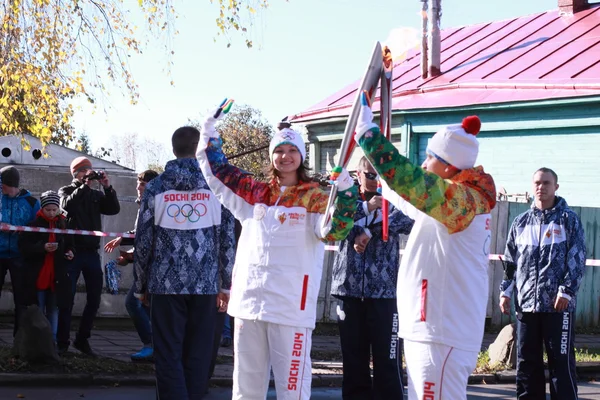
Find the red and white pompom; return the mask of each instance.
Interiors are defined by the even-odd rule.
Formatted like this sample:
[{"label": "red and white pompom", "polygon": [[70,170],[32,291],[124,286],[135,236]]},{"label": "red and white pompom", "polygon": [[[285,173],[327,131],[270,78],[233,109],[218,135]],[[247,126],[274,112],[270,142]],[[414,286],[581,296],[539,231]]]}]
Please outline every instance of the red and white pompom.
[{"label": "red and white pompom", "polygon": [[477,135],[479,133],[481,126],[481,122],[478,116],[469,116],[465,118],[464,118],[462,122],[462,127],[465,131],[466,132],[473,135]]}]

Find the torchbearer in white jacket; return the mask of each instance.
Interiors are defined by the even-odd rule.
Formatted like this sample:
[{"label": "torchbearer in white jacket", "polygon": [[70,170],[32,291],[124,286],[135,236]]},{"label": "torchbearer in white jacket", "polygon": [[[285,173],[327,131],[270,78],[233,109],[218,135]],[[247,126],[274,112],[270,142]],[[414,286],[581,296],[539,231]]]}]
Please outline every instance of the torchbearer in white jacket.
[{"label": "torchbearer in white jacket", "polygon": [[235,318],[234,349],[233,399],[265,400],[272,366],[278,400],[309,400],[311,391],[311,337],[315,324],[317,299],[321,280],[324,249],[324,241],[335,241],[344,239],[352,228],[357,196],[357,188],[345,169],[337,179],[338,193],[331,224],[322,229],[321,219],[325,218],[328,194],[309,178],[304,163],[306,156],[305,144],[298,133],[287,127],[276,132],[270,143],[269,150],[271,161],[268,167],[272,180],[268,183],[255,180],[251,175],[230,164],[221,149],[222,142],[215,126],[217,119],[229,110],[231,102],[224,102],[221,107],[210,114],[205,120],[198,149],[198,159],[203,173],[212,191],[243,225],[236,255],[228,313]]},{"label": "torchbearer in white jacket", "polygon": [[383,181],[383,196],[415,221],[399,270],[397,293],[399,320],[399,336],[403,338],[407,367],[409,400],[465,399],[468,377],[475,367],[482,340],[488,296],[488,259],[491,234],[491,211],[495,205],[496,192],[493,179],[479,166],[474,168],[479,146],[476,136],[482,124],[477,116],[466,117],[462,123],[444,127],[433,136],[427,147],[427,158],[420,167],[401,155],[372,122],[372,113],[365,94],[356,132],[357,141]]}]

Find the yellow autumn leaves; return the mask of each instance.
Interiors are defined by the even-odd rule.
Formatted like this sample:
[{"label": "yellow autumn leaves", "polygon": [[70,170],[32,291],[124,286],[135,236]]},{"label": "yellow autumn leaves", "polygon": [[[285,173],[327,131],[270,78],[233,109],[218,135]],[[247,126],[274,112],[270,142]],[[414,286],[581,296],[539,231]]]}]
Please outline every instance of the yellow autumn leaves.
[{"label": "yellow autumn leaves", "polygon": [[[133,53],[139,53],[143,45],[135,26],[130,23],[128,14],[124,9],[124,0],[3,0],[4,7],[0,7],[0,23],[3,28],[0,32],[0,135],[28,133],[41,139],[44,144],[55,141],[64,143],[74,136],[73,128],[70,123],[74,113],[73,104],[76,97],[80,96],[92,103],[111,86],[123,88],[133,104],[139,97],[138,88],[128,68],[128,57]],[[170,22],[169,17],[175,13],[169,0],[140,0],[139,4],[146,7],[145,12],[148,17],[145,21],[158,31]]]},{"label": "yellow autumn leaves", "polygon": [[[97,105],[97,98],[106,96],[109,89],[117,87],[129,96],[131,103],[136,103],[139,97],[139,89],[131,73],[128,62],[130,55],[138,53],[150,41],[131,23],[130,0],[1,0],[4,7],[0,7],[0,113],[0,135],[20,134],[27,133],[40,138],[44,145],[50,142],[66,143],[75,136],[71,123],[74,113],[73,105],[77,98],[82,98]],[[268,7],[268,0],[209,0],[219,7],[217,22],[218,34],[226,36],[229,31],[241,31],[247,47],[252,47],[253,43],[246,35],[257,9]],[[163,38],[178,33],[171,29],[175,16],[173,0],[137,0],[144,17],[140,20],[150,32]],[[165,39],[165,54],[169,55],[167,74],[170,75],[172,50]]]}]

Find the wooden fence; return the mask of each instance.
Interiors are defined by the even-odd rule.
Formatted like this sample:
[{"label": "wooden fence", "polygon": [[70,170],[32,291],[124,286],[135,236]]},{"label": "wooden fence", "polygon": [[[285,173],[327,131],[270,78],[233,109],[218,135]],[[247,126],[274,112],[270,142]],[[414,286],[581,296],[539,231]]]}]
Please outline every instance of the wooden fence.
[{"label": "wooden fence", "polygon": [[[576,315],[576,323],[578,327],[594,327],[600,325],[600,267],[588,266],[578,294],[578,305]],[[531,204],[500,201],[492,212],[492,238],[490,250],[491,254],[503,254],[509,229],[514,219],[529,208]],[[498,308],[499,288],[503,275],[503,269],[500,261],[489,261],[489,295],[487,309],[487,318],[492,326],[502,326],[515,320],[514,311],[511,316],[503,315]],[[330,295],[333,261],[335,253],[327,250],[324,262],[322,283],[317,314],[318,321],[327,322],[332,322],[336,320],[336,312],[337,300]],[[571,207],[581,218],[585,232],[588,259],[600,259],[600,232],[598,227],[600,223],[600,208],[576,207]],[[402,248],[406,241],[406,237],[402,239]]]}]

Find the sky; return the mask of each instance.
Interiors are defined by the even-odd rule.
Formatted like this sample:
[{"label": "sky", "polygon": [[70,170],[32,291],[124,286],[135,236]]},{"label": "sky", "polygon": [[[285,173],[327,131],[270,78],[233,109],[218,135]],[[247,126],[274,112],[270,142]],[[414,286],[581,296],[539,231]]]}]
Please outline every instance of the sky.
[{"label": "sky", "polygon": [[[92,149],[114,145],[109,137],[134,134],[163,143],[169,150],[171,133],[190,119],[201,119],[203,115],[227,97],[260,110],[267,121],[274,125],[285,116],[300,112],[319,102],[362,76],[375,41],[390,42],[390,34],[394,29],[405,28],[403,32],[420,31],[422,2],[416,0],[271,0],[269,8],[256,16],[251,32],[255,47],[248,49],[241,36],[231,35],[231,47],[227,48],[227,40],[217,37],[216,19],[219,8],[208,0],[173,0],[179,16],[174,25],[179,32],[172,41],[173,57],[172,77],[166,75],[167,57],[162,46],[151,43],[140,56],[132,56],[130,67],[140,91],[140,102],[132,106],[128,97],[113,89],[107,100],[94,110],[83,101],[76,102],[74,125],[77,132],[86,132],[91,139]],[[556,9],[558,0],[490,0],[442,0],[442,29],[506,19]],[[127,0],[134,8],[138,2]]]}]

